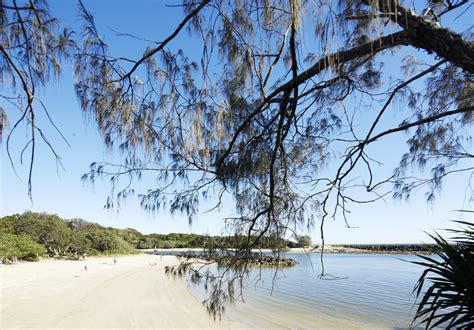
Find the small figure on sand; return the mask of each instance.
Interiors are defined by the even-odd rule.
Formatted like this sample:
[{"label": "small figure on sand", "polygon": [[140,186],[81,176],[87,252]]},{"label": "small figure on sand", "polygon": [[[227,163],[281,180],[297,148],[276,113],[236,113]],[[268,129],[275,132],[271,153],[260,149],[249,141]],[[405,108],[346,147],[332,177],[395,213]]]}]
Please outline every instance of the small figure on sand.
[{"label": "small figure on sand", "polygon": [[84,266],[84,270],[86,270],[87,272],[88,269],[86,265]]},{"label": "small figure on sand", "polygon": [[114,265],[116,265],[117,261],[116,257],[113,258]]}]

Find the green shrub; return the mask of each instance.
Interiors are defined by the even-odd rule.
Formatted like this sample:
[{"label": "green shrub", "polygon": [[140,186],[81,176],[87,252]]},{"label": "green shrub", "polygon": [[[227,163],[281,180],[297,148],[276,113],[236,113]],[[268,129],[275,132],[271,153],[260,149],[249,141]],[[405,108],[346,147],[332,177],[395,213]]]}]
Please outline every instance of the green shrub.
[{"label": "green shrub", "polygon": [[45,247],[41,245],[36,243],[27,237],[22,236],[8,233],[3,233],[5,234],[0,234],[0,257],[5,263],[12,262],[16,258],[20,260],[33,261],[37,261],[40,256],[44,255],[48,252]]},{"label": "green shrub", "polygon": [[0,234],[4,234],[8,233],[11,234],[15,234],[15,231],[14,224],[19,215],[15,214],[15,215],[8,216],[1,218],[0,219]]},{"label": "green shrub", "polygon": [[39,244],[40,244],[46,248],[49,256],[61,257],[65,255],[69,246],[72,232],[65,221],[56,215],[44,213],[25,212],[25,213],[11,217],[4,217],[0,223],[0,228],[3,228],[9,232],[13,229],[13,234],[24,236]]},{"label": "green shrub", "polygon": [[310,236],[306,235],[300,235],[302,236],[297,236],[296,239],[299,246],[300,247],[310,247],[312,245],[312,241]]}]

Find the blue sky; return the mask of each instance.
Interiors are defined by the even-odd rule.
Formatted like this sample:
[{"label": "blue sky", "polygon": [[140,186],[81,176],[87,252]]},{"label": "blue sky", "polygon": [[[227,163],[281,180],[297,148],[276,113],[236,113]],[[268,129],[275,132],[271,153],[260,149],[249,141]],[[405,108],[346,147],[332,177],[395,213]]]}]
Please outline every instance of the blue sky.
[{"label": "blue sky", "polygon": [[[222,232],[223,224],[222,217],[232,215],[232,203],[229,199],[222,211],[200,215],[190,227],[185,216],[170,216],[167,211],[154,214],[147,213],[141,209],[137,198],[131,198],[117,210],[107,211],[103,207],[111,185],[107,182],[97,182],[93,185],[82,183],[79,177],[87,171],[90,162],[105,160],[112,161],[120,159],[120,155],[105,149],[94,123],[85,119],[74,94],[71,64],[64,68],[64,76],[60,82],[51,84],[41,95],[57,125],[66,137],[71,147],[67,146],[41,115],[42,125],[61,157],[64,169],[57,169],[55,161],[45,145],[40,145],[36,154],[33,183],[33,204],[29,199],[27,192],[27,166],[16,163],[18,178],[14,173],[5,154],[5,145],[1,145],[1,187],[0,216],[31,210],[54,213],[67,218],[78,217],[108,226],[135,228],[145,233],[191,232],[217,234]],[[326,235],[328,243],[348,243],[419,242],[428,240],[424,232],[449,226],[448,220],[461,217],[454,210],[470,207],[465,198],[466,176],[458,175],[452,177],[435,203],[428,206],[422,193],[408,202],[394,201],[390,198],[373,204],[358,206],[352,209],[350,223],[355,229],[346,228],[342,219],[327,222]],[[183,16],[180,8],[165,7],[172,1],[135,0],[132,7],[130,1],[103,0],[83,2],[94,14],[99,29],[111,43],[111,52],[137,58],[145,48],[145,43],[125,38],[113,38],[114,31],[131,33],[149,39],[162,40],[174,29]],[[77,28],[79,21],[76,11],[76,1],[55,0],[50,2],[52,13],[60,18],[64,24]],[[405,149],[404,139],[406,135],[401,134],[389,138],[376,147],[385,152],[384,163],[395,164]],[[12,148],[17,161],[24,142],[25,129],[20,128],[13,138]],[[196,47],[185,31],[172,43],[191,51]],[[468,13],[455,23],[462,31],[470,24],[466,18],[472,16]],[[150,182],[141,182],[136,186],[138,192],[143,192],[150,186]],[[319,232],[315,229],[309,233],[318,242]],[[16,114],[7,111],[11,122],[15,121]],[[206,211],[206,203],[202,204],[201,212]],[[311,43],[306,41],[305,46],[310,47]],[[389,121],[395,118],[388,116]]]}]

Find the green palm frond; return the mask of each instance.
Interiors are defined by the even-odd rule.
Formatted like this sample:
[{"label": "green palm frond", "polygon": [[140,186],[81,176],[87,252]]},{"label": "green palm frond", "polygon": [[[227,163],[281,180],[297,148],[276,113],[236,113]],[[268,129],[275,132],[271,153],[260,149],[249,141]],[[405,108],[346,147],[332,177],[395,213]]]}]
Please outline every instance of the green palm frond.
[{"label": "green palm frond", "polygon": [[449,327],[474,328],[474,224],[463,221],[453,221],[461,226],[461,229],[452,229],[448,231],[455,235],[449,241],[438,234],[430,235],[437,245],[432,249],[434,256],[419,256],[422,260],[412,262],[425,268],[415,286],[414,291],[419,302],[414,321],[418,325],[423,325],[427,328],[440,326]]}]

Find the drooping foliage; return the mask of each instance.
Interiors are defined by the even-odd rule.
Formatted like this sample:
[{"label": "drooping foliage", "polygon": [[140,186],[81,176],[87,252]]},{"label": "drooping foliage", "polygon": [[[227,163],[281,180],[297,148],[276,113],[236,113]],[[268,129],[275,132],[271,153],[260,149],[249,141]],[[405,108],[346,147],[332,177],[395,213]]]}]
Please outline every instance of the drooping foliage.
[{"label": "drooping foliage", "polygon": [[[93,181],[101,177],[109,177],[114,188],[106,203],[107,207],[117,207],[121,200],[135,193],[133,180],[155,172],[157,185],[139,195],[143,208],[152,211],[168,206],[172,212],[184,212],[192,222],[202,199],[213,200],[218,208],[224,198],[233,198],[237,217],[226,221],[231,232],[248,236],[245,251],[265,235],[284,237],[318,222],[322,226],[327,217],[341,217],[346,221],[352,205],[381,199],[392,191],[396,198],[409,198],[414,190],[424,188],[429,201],[433,200],[445,177],[454,172],[471,172],[469,147],[474,95],[472,79],[474,48],[469,31],[453,31],[441,25],[442,18],[465,5],[465,1],[429,2],[422,8],[403,1],[299,1],[295,0],[213,1],[183,1],[184,17],[173,33],[156,45],[151,44],[138,59],[123,58],[111,53],[96,27],[93,17],[81,3],[79,7],[84,23],[82,35],[82,52],[76,55],[76,92],[84,110],[93,116],[107,145],[124,152],[124,162],[120,164],[94,162],[83,179]],[[371,154],[372,145],[398,132],[408,132],[406,153],[401,155],[399,166],[381,171],[374,169],[382,164],[381,154]],[[188,53],[185,49],[171,51],[174,38],[185,29],[191,31],[203,52]],[[410,48],[411,54],[402,58],[397,50],[401,47]],[[386,69],[385,60],[397,64],[396,72]],[[396,112],[395,101],[400,101],[406,111]],[[386,121],[395,113],[396,122]],[[431,173],[423,177],[425,167]]]},{"label": "drooping foliage", "polygon": [[[242,235],[246,237],[235,253],[245,259],[263,237],[289,237],[317,224],[321,229],[321,239],[324,246],[324,223],[329,218],[340,218],[350,227],[350,209],[356,204],[373,202],[391,194],[397,198],[409,198],[414,191],[424,190],[429,201],[433,200],[447,177],[453,172],[472,174],[470,145],[474,99],[474,47],[470,30],[455,29],[453,22],[456,16],[469,15],[470,3],[463,0],[436,1],[378,0],[183,0],[184,17],[170,35],[153,42],[133,59],[113,53],[95,23],[93,16],[81,2],[78,7],[84,26],[78,34],[81,44],[75,54],[76,93],[82,108],[97,124],[106,145],[124,153],[123,163],[94,162],[83,179],[109,178],[113,187],[105,206],[117,207],[122,199],[135,194],[134,180],[147,176],[157,184],[139,195],[141,205],[147,210],[154,211],[164,207],[187,214],[191,222],[204,198],[214,203],[216,208],[229,198],[235,202],[235,217],[224,220],[230,235]],[[398,166],[383,167],[387,153],[377,153],[377,146],[403,132],[407,153],[389,156],[400,158]],[[198,50],[175,44],[176,37],[188,30]],[[11,71],[14,66],[1,58]],[[1,5],[7,13],[11,5]],[[214,300],[211,306],[222,306]]]},{"label": "drooping foliage", "polygon": [[[327,217],[340,216],[346,220],[352,204],[379,199],[390,191],[387,184],[393,184],[395,197],[408,198],[415,189],[426,187],[427,199],[432,200],[446,176],[453,172],[473,170],[465,164],[472,156],[468,149],[473,102],[474,49],[470,31],[450,31],[451,15],[469,9],[468,1],[429,1],[414,6],[411,2],[394,0],[317,0],[183,1],[184,18],[170,35],[159,42],[150,44],[136,60],[111,53],[92,16],[81,2],[78,9],[85,25],[78,35],[82,46],[77,48],[71,32],[60,27],[56,18],[51,16],[46,0],[0,2],[1,42],[2,99],[22,113],[6,140],[21,122],[31,128],[25,150],[31,150],[30,169],[33,165],[36,135],[49,142],[35,122],[36,106],[45,111],[36,91],[61,74],[61,62],[74,52],[77,95],[83,109],[95,119],[107,145],[116,146],[125,153],[123,164],[93,163],[85,180],[109,175],[115,188],[106,205],[112,207],[135,192],[133,185],[120,186],[121,177],[139,178],[145,173],[157,172],[157,187],[140,195],[142,207],[151,211],[168,205],[172,212],[184,212],[191,218],[197,213],[201,198],[214,198],[218,207],[223,197],[232,196],[238,216],[228,222],[236,233],[259,238],[268,234],[282,237],[318,221],[322,225]],[[393,175],[379,174],[372,168],[380,164],[379,155],[371,155],[371,146],[388,135],[408,130],[408,147]],[[180,50],[172,42],[187,29],[203,52]],[[394,109],[393,103],[398,100],[408,110],[391,123],[384,121]],[[430,169],[431,177],[412,176],[410,172],[416,167]],[[395,63],[401,70],[385,70],[385,61]],[[398,56],[401,46],[412,52],[403,58]],[[7,111],[1,111],[2,127],[6,126]],[[359,198],[361,190],[368,194]]]},{"label": "drooping foliage", "polygon": [[[35,151],[40,141],[47,145],[58,162],[60,162],[60,157],[55,150],[55,146],[50,143],[42,128],[37,123],[37,116],[45,117],[59,133],[64,138],[49,114],[48,109],[39,97],[41,90],[50,83],[60,79],[64,60],[70,57],[75,48],[72,31],[60,26],[57,17],[51,17],[47,0],[30,0],[26,1],[8,0],[0,0],[0,144],[7,130],[6,147],[7,153],[13,167],[19,160],[10,153],[10,141],[16,129],[27,127],[27,133],[24,146],[19,156],[21,163],[25,152],[29,151],[28,163],[29,167],[28,191],[31,197],[31,185]],[[14,118],[14,122],[9,122],[9,118]]]}]

